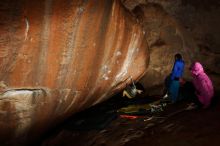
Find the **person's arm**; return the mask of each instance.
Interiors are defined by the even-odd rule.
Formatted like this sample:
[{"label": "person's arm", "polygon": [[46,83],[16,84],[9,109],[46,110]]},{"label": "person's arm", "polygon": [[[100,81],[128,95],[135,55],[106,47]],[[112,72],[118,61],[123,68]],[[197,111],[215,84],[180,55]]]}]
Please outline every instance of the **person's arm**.
[{"label": "person's arm", "polygon": [[140,94],[144,91],[137,89],[136,89],[138,91],[136,92]]},{"label": "person's arm", "polygon": [[176,74],[178,69],[177,63],[175,61],[174,65],[171,75],[171,80],[174,80]]}]

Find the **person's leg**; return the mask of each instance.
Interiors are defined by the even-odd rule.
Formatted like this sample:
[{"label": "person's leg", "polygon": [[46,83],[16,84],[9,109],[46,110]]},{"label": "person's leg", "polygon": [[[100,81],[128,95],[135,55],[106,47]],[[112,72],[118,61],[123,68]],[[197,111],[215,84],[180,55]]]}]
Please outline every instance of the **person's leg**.
[{"label": "person's leg", "polygon": [[179,81],[175,81],[175,97],[176,101],[175,99],[176,102],[181,100],[179,97],[179,96],[180,82]]},{"label": "person's leg", "polygon": [[179,81],[174,80],[171,82],[170,89],[169,90],[171,99],[173,103],[177,102],[178,98],[179,88],[180,84],[179,86]]},{"label": "person's leg", "polygon": [[194,94],[191,99],[192,102],[199,107],[202,107],[202,105],[197,96]]},{"label": "person's leg", "polygon": [[195,90],[194,92],[189,95],[191,95],[189,99],[190,103],[191,104],[188,104],[187,110],[190,110],[200,108],[202,107],[202,105],[198,99],[198,98],[195,93]]},{"label": "person's leg", "polygon": [[123,97],[126,96],[131,99],[132,98],[125,89],[123,92]]},{"label": "person's leg", "polygon": [[170,97],[171,99],[170,94],[170,87],[172,82],[171,77],[171,75],[168,75],[165,79],[164,84],[165,82],[165,92],[164,90],[165,95],[161,98],[171,100]]},{"label": "person's leg", "polygon": [[165,86],[167,90],[169,90],[172,80],[171,79],[171,75],[170,75],[166,77],[165,82]]}]

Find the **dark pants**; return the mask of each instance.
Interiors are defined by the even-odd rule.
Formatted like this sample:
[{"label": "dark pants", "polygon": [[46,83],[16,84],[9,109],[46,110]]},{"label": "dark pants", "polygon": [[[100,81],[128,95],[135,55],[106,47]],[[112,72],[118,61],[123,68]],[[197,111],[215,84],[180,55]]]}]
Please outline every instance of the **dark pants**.
[{"label": "dark pants", "polygon": [[188,81],[180,88],[180,95],[178,95],[182,97],[182,98],[187,100],[188,102],[192,102],[199,106],[199,107],[202,106],[202,105],[198,99],[198,98],[195,93],[195,89],[193,83]]},{"label": "dark pants", "polygon": [[172,102],[176,103],[175,102],[179,101],[178,96],[179,94],[179,90],[180,84],[178,80],[172,80],[168,91],[170,97],[172,101]]},{"label": "dark pants", "polygon": [[179,97],[179,92],[180,84],[178,79],[172,80],[170,75],[166,78],[165,83],[168,93],[169,98],[173,101],[171,102],[175,102],[174,103],[180,100]]}]

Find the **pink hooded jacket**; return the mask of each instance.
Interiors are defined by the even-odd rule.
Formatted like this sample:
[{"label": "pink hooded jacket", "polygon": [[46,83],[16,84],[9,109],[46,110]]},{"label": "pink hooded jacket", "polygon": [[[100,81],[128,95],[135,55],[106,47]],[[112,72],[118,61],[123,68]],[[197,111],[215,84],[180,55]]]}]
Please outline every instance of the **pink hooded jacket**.
[{"label": "pink hooded jacket", "polygon": [[190,69],[193,77],[193,83],[195,87],[196,91],[196,94],[199,100],[203,105],[203,108],[207,108],[210,105],[212,97],[213,97],[214,93],[213,86],[211,81],[207,75],[204,71],[203,67],[202,66],[199,62],[196,62],[192,64]]}]

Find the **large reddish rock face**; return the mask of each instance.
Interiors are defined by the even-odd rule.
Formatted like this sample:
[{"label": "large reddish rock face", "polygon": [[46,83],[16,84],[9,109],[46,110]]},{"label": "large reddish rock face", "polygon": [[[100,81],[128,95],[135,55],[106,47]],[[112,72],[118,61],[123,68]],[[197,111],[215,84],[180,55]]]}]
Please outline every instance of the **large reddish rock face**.
[{"label": "large reddish rock face", "polygon": [[36,0],[32,1],[24,0],[19,1],[15,0],[8,1],[4,0],[0,2],[0,71],[0,140],[2,144],[16,145],[23,144],[23,142],[31,141],[35,139],[43,132],[74,113],[89,107],[105,100],[125,87],[126,81],[130,76],[135,80],[139,79],[144,73],[148,63],[147,44],[145,40],[145,34],[140,26],[134,18],[124,8],[118,0],[94,0],[90,1],[80,0]]}]

